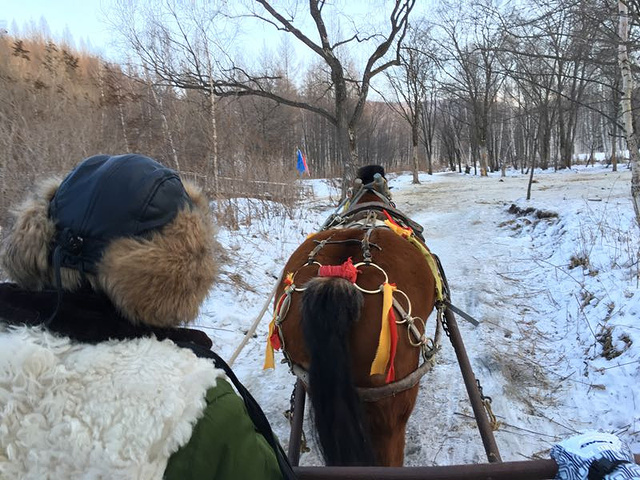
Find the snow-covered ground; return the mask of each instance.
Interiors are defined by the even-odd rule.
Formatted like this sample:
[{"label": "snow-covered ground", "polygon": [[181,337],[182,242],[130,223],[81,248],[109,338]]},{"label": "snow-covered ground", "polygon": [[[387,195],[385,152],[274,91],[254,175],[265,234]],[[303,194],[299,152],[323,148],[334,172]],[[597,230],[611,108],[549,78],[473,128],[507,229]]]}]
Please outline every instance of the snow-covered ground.
[{"label": "snow-covered ground", "polygon": [[[536,172],[531,201],[525,201],[528,177],[517,172],[483,178],[453,173],[420,176],[421,185],[412,185],[410,174],[390,175],[393,197],[399,209],[424,226],[428,247],[441,258],[451,288],[452,302],[482,322],[477,328],[458,318],[470,360],[502,426],[494,433],[504,461],[548,457],[549,448],[559,440],[590,428],[616,433],[629,443],[635,453],[640,453],[640,346],[639,229],[635,223],[630,198],[630,172],[624,164],[617,173],[598,165],[557,172]],[[337,192],[322,181],[309,181],[316,194],[291,211],[259,201],[242,202],[241,227],[235,231],[220,229],[219,240],[227,248],[229,257],[219,280],[202,309],[198,324],[214,339],[214,349],[229,359],[267,300],[287,258],[309,233],[316,231],[335,207]],[[445,336],[435,369],[422,379],[420,394],[408,427],[405,465],[418,466],[487,462],[452,346]],[[267,329],[272,310],[270,306],[258,329],[232,367],[260,403],[285,447],[290,429],[283,413],[288,407],[294,379],[285,365],[278,364],[274,371],[262,371]],[[304,427],[313,450],[301,457],[301,465],[321,465],[306,419]],[[519,208],[520,213],[509,213],[512,204]],[[552,214],[539,219],[537,212]]]}]

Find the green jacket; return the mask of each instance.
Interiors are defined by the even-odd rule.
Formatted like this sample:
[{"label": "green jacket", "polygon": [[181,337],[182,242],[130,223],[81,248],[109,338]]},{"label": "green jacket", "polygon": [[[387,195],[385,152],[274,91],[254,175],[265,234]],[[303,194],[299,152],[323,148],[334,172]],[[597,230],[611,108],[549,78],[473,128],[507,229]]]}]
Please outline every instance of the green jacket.
[{"label": "green jacket", "polygon": [[237,480],[282,479],[275,453],[261,434],[256,429],[248,414],[243,402],[226,380],[218,379],[216,386],[208,390],[206,397],[207,406],[202,417],[195,426],[190,441],[170,457],[164,476],[165,480]]}]

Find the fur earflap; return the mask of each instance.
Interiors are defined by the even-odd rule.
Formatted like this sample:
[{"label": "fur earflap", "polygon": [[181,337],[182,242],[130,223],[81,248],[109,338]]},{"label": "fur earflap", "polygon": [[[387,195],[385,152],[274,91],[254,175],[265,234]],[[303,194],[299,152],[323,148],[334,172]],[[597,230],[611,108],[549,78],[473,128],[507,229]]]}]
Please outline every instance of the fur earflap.
[{"label": "fur earflap", "polygon": [[215,233],[207,200],[198,188],[185,182],[185,189],[193,202],[193,208],[185,206],[171,222],[147,238],[122,238],[114,240],[106,249],[98,268],[97,280],[100,289],[106,293],[121,313],[133,322],[159,327],[173,327],[193,320],[215,279],[217,268],[215,257],[218,245],[214,238]]},{"label": "fur earflap", "polygon": [[51,178],[38,185],[33,193],[21,204],[12,210],[13,223],[2,245],[2,265],[12,280],[25,288],[33,290],[41,290],[52,283],[52,271],[49,264],[50,254],[50,246],[55,233],[55,225],[48,215],[49,204],[56,192],[61,182],[60,178]]},{"label": "fur earflap", "polygon": [[[140,323],[158,327],[171,327],[190,322],[196,317],[199,309],[214,281],[217,271],[216,259],[222,252],[215,238],[215,232],[207,199],[199,188],[183,181],[185,189],[191,200],[192,206],[185,205],[171,222],[146,237],[122,237],[114,240],[108,245],[98,266],[96,275],[86,273],[85,277],[95,290],[104,292],[123,315],[135,324]],[[11,279],[25,289],[37,291],[55,287],[54,269],[51,263],[51,246],[56,230],[55,224],[49,217],[49,204],[61,183],[59,179],[50,179],[40,185],[32,196],[14,210],[15,221],[3,244],[2,265]],[[74,269],[61,268],[62,290],[75,291],[81,285],[82,275]]]},{"label": "fur earflap", "polygon": [[[0,257],[3,267],[12,280],[25,289],[37,291],[55,287],[55,276],[53,267],[50,262],[52,241],[56,232],[56,226],[49,216],[49,204],[61,184],[61,178],[53,177],[38,184],[35,190],[22,204],[12,210],[13,224],[3,242]],[[61,272],[62,289],[69,291],[75,291],[81,284],[81,275],[78,271],[62,267]],[[88,276],[91,284],[93,279]]]}]

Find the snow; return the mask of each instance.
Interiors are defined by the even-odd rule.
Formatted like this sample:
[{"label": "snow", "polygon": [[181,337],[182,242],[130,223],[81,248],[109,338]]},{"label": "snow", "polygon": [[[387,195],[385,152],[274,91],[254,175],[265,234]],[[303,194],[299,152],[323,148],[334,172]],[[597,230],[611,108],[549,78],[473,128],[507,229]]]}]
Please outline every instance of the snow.
[{"label": "snow", "polygon": [[[549,458],[549,449],[560,440],[591,428],[614,433],[630,444],[633,452],[640,453],[640,392],[635,388],[640,379],[640,302],[639,275],[640,233],[634,218],[630,195],[630,170],[622,164],[617,173],[600,164],[556,172],[536,172],[531,201],[526,200],[528,176],[512,170],[503,178],[497,173],[484,178],[456,173],[420,174],[420,185],[412,185],[410,173],[389,174],[394,200],[400,210],[425,227],[426,244],[441,259],[451,289],[452,303],[482,322],[478,328],[457,317],[471,363],[501,425],[495,434],[503,461]],[[269,298],[287,258],[309,233],[317,231],[337,204],[338,192],[329,181],[304,180],[313,187],[314,196],[292,209],[264,202],[242,201],[238,230],[220,229],[219,240],[229,253],[218,282],[211,291],[197,322],[214,340],[214,349],[228,360]],[[407,428],[406,465],[421,466],[487,462],[451,343],[444,337],[435,368],[422,379],[418,401]],[[286,449],[290,428],[283,414],[288,407],[295,379],[285,364],[277,364],[275,370],[262,371],[268,324],[273,310],[270,304],[256,332],[233,365],[234,371],[259,402]],[[305,431],[312,450],[301,457],[301,465],[321,465],[306,415]],[[558,215],[545,218],[508,212],[512,204],[523,210],[530,208]],[[276,362],[283,358],[276,352]]]}]

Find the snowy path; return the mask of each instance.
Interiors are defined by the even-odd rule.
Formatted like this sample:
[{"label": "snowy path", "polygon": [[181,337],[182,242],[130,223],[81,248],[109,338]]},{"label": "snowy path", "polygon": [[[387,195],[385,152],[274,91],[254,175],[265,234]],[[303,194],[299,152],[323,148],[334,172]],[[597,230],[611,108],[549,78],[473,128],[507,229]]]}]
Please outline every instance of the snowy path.
[{"label": "snowy path", "polygon": [[[558,313],[564,312],[561,289],[556,289],[553,280],[558,275],[556,265],[544,257],[556,237],[556,220],[544,220],[515,231],[511,228],[518,223],[499,226],[516,218],[506,212],[511,204],[527,205],[522,199],[526,194],[527,178],[523,176],[503,178],[472,178],[462,181],[459,175],[438,176],[438,183],[411,187],[395,198],[406,212],[425,227],[427,243],[440,257],[450,284],[453,303],[484,322],[480,327],[474,327],[458,318],[473,367],[484,388],[484,393],[492,397],[494,412],[503,423],[495,435],[504,460],[516,460],[548,456],[547,449],[557,441],[581,429],[598,426],[597,419],[573,408],[567,396],[577,385],[571,385],[571,377],[563,382],[555,372],[564,359],[556,344],[571,332],[570,318],[558,318]],[[423,379],[420,397],[408,431],[407,465],[466,463],[487,461],[483,449],[451,345],[445,341],[439,363],[430,377]],[[628,197],[629,175],[569,175],[540,175],[534,189],[532,205],[564,215],[573,214],[572,209],[594,199],[605,199],[613,204],[619,199]],[[550,332],[552,322],[565,323],[559,332]],[[578,378],[577,382],[582,389],[591,384]],[[634,413],[629,410],[627,417],[631,422]]]},{"label": "snowy path", "polygon": [[[428,247],[440,257],[450,284],[453,303],[483,322],[478,328],[458,318],[469,356],[486,395],[493,397],[493,410],[502,424],[495,436],[504,461],[548,456],[548,450],[555,442],[587,427],[619,432],[640,451],[640,414],[631,385],[637,384],[640,346],[640,331],[633,327],[640,298],[635,280],[629,278],[619,292],[615,288],[624,271],[594,273],[596,263],[604,265],[625,248],[624,240],[610,246],[608,230],[630,230],[628,215],[616,214],[632,209],[628,199],[630,172],[615,173],[599,170],[537,175],[532,202],[525,202],[527,178],[521,175],[481,178],[455,174],[421,175],[422,185],[411,185],[407,174],[390,181],[397,207],[424,227]],[[322,205],[275,226],[263,224],[261,233],[221,232],[221,242],[233,252],[225,276],[238,282],[223,283],[215,288],[199,322],[221,330],[209,331],[219,352],[228,358],[262,306],[285,259],[306,234],[317,229],[330,210],[327,201]],[[446,336],[434,370],[423,378],[417,405],[407,428],[406,465],[443,465],[487,461],[455,357]],[[285,365],[278,365],[275,371],[261,371],[269,312],[259,327],[257,338],[251,340],[233,368],[262,405],[284,444],[288,438],[288,426],[282,414],[286,408],[294,382]],[[635,342],[622,356],[609,362],[599,356],[594,336],[592,353],[584,350],[609,313]],[[559,213],[559,218],[537,220],[531,216],[516,216],[507,212],[511,204]],[[570,258],[583,252],[591,255],[591,267],[568,269]],[[314,450],[302,456],[302,465],[321,464]],[[597,224],[604,233],[598,238],[589,225]],[[607,369],[613,362],[633,362],[614,369]],[[625,312],[621,307],[625,301],[636,306]],[[593,300],[583,298],[585,292],[596,293]],[[638,240],[636,233],[625,245]],[[585,355],[592,357],[593,362],[584,362]]]}]

